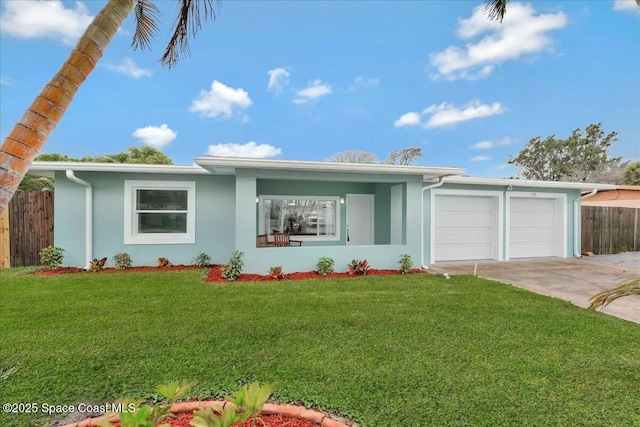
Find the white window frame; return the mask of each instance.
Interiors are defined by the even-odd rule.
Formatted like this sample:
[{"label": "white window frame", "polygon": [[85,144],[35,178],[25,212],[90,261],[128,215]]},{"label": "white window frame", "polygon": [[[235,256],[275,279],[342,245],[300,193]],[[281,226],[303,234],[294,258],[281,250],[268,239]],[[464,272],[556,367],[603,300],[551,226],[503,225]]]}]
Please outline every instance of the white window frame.
[{"label": "white window frame", "polygon": [[266,230],[264,218],[264,200],[318,200],[331,201],[335,202],[335,236],[314,236],[292,235],[292,238],[296,240],[307,241],[340,241],[341,237],[341,211],[340,196],[317,196],[295,195],[259,195],[258,214],[259,219],[258,224],[259,234],[265,234]]},{"label": "white window frame", "polygon": [[[195,233],[196,185],[194,181],[156,181],[134,180],[125,180],[124,185],[124,244],[191,244],[195,243]],[[186,233],[138,233],[138,216],[136,205],[137,190],[187,190],[187,210]],[[164,211],[169,213],[172,211]]]}]

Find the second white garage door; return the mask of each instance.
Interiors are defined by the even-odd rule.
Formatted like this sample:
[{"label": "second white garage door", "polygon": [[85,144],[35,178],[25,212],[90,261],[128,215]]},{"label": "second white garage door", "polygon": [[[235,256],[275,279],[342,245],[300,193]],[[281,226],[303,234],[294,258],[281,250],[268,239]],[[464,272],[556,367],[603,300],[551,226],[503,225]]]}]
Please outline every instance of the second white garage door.
[{"label": "second white garage door", "polygon": [[494,197],[474,196],[437,195],[435,198],[434,261],[487,259],[498,258],[497,237],[497,207]]},{"label": "second white garage door", "polygon": [[563,215],[561,199],[536,197],[537,198],[511,197],[509,201],[509,250],[509,258],[542,257],[563,256],[563,238],[564,234],[562,222]]}]

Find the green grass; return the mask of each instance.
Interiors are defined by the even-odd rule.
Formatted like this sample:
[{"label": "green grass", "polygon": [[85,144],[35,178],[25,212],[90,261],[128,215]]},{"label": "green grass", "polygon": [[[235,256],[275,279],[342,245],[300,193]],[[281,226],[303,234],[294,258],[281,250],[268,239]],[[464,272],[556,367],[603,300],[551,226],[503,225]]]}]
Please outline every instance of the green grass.
[{"label": "green grass", "polygon": [[[90,274],[38,277],[13,270],[0,272],[0,368],[18,367],[0,379],[0,402],[30,402],[54,404],[101,403],[121,397],[152,397],[156,385],[174,380],[199,380],[190,396],[201,398],[218,397],[252,381],[275,382],[274,397],[282,401],[297,402],[348,416],[364,426],[640,426],[640,326],[499,283],[466,276],[447,279],[434,276],[359,277],[354,279],[212,284],[203,282],[204,271],[110,274]],[[44,425],[53,418],[1,413],[0,426]]]}]

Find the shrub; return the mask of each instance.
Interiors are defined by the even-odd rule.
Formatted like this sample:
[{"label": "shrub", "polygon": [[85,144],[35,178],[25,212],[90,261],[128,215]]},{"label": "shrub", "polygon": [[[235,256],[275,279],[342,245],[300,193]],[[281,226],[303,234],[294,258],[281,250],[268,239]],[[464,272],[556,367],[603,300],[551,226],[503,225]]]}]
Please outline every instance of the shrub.
[{"label": "shrub", "polygon": [[158,267],[161,268],[168,268],[173,266],[173,265],[168,258],[160,257],[157,260]]},{"label": "shrub", "polygon": [[114,255],[113,259],[115,266],[116,269],[120,270],[127,269],[132,267],[132,261],[130,256],[126,253],[121,252]]},{"label": "shrub", "polygon": [[49,268],[54,269],[60,267],[63,261],[64,255],[63,256],[64,249],[57,247],[51,246],[42,249],[39,253],[41,263]]},{"label": "shrub", "polygon": [[91,264],[90,270],[93,271],[98,271],[102,269],[105,265],[108,258],[104,257],[105,258],[99,258],[101,259],[95,258],[93,260],[90,264]]},{"label": "shrub", "polygon": [[399,270],[404,276],[404,274],[408,274],[410,272],[414,265],[411,256],[407,254],[402,254],[401,256],[400,254],[399,265]]},{"label": "shrub", "polygon": [[254,382],[247,386],[243,386],[238,389],[234,395],[225,397],[225,400],[234,404],[240,410],[240,422],[244,423],[249,418],[251,418],[251,427],[256,425],[257,420],[261,421],[263,425],[266,425],[263,420],[258,417],[264,405],[271,395],[273,388],[273,384],[265,384],[261,386],[258,382]]},{"label": "shrub", "polygon": [[367,260],[359,261],[361,260],[355,260],[355,259],[348,265],[349,271],[347,272],[351,275],[364,275],[370,268],[371,267]]},{"label": "shrub", "polygon": [[238,250],[234,250],[231,255],[229,263],[222,266],[221,269],[221,273],[223,278],[229,281],[234,281],[241,275],[242,269],[244,264],[242,260],[244,253]]},{"label": "shrub", "polygon": [[197,266],[201,268],[205,268],[210,266],[211,262],[211,257],[207,254],[203,252],[202,252],[196,256],[193,260],[193,263]]},{"label": "shrub", "polygon": [[269,276],[274,279],[280,280],[284,279],[284,275],[282,271],[282,266],[275,266],[270,268],[269,272]]},{"label": "shrub", "polygon": [[326,257],[321,257],[318,262],[317,264],[317,268],[318,274],[322,275],[326,275],[334,273],[334,261],[332,258]]}]

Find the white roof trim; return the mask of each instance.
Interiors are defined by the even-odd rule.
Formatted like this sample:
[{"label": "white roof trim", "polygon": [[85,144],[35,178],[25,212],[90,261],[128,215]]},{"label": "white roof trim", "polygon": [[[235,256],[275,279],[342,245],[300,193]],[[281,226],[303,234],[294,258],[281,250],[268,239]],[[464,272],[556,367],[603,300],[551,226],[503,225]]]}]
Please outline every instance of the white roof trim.
[{"label": "white roof trim", "polygon": [[195,163],[214,172],[218,170],[227,172],[231,169],[255,169],[301,171],[318,172],[333,172],[356,173],[411,175],[423,175],[425,179],[432,179],[438,177],[450,175],[458,175],[464,173],[464,169],[449,167],[433,167],[409,165],[401,165],[354,163],[346,163],[319,161],[274,160],[268,159],[240,158],[206,156],[194,159]]},{"label": "white roof trim", "polygon": [[65,171],[69,169],[78,172],[88,171],[93,172],[115,172],[138,173],[155,173],[178,174],[210,174],[207,170],[195,165],[191,166],[166,165],[133,164],[111,163],[68,162],[46,161],[34,161],[29,170],[30,173],[41,174],[44,172]]},{"label": "white roof trim", "polygon": [[567,189],[592,190],[594,189],[601,190],[609,190],[618,188],[618,185],[592,183],[576,182],[550,181],[522,180],[514,179],[492,178],[483,178],[460,176],[452,176],[444,178],[444,183],[457,184],[490,185],[521,187],[533,187],[544,188]]}]

